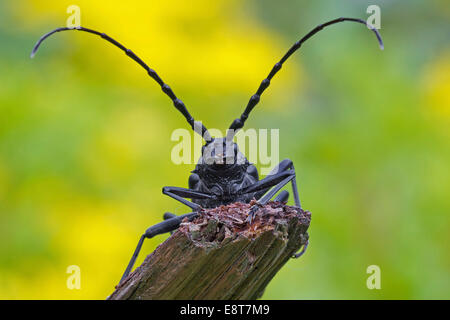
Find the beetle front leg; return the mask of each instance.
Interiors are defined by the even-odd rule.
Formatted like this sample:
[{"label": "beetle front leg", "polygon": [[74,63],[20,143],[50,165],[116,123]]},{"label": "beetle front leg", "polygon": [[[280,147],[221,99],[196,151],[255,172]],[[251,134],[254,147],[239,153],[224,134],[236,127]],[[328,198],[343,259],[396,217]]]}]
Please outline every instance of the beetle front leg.
[{"label": "beetle front leg", "polygon": [[[292,190],[295,203],[295,205],[301,208],[301,204],[299,196],[297,183],[296,180],[296,174],[294,166],[293,161],[289,159],[284,159],[284,160],[280,162],[277,166],[275,166],[272,170],[263,180],[268,178],[281,172],[287,171],[288,170],[292,170],[295,176],[294,177],[291,181]],[[258,199],[264,195],[268,190],[268,188],[260,191],[256,193],[256,199]]]},{"label": "beetle front leg", "polygon": [[[293,163],[290,159],[285,159],[278,164],[266,177],[247,187],[242,190],[243,193],[255,192],[255,197],[259,202],[250,209],[248,220],[251,223],[257,210],[258,210],[259,206],[264,205],[271,200],[274,195],[289,182],[291,183],[295,204],[297,207],[301,208],[301,203],[299,198],[295,169]],[[282,192],[277,198],[278,201],[285,199],[287,200],[288,194]]]},{"label": "beetle front leg", "polygon": [[[248,223],[252,223],[255,214],[260,206],[264,205],[283,187],[290,182],[292,187],[295,202],[296,206],[301,207],[296,180],[296,175],[293,163],[290,159],[285,159],[278,164],[266,177],[253,185],[246,188],[254,191],[257,190],[256,195],[256,199],[258,199],[258,203],[250,208],[249,215],[247,219]],[[287,191],[283,190],[274,200],[283,202],[287,201],[289,194]],[[296,253],[291,257],[298,258],[304,254],[308,246],[309,242],[308,239],[300,252]],[[280,181],[283,177],[285,180]]]},{"label": "beetle front leg", "polygon": [[[295,174],[291,173],[285,178],[280,182],[278,183],[263,196],[263,197],[258,200],[256,204],[251,207],[249,212],[248,215],[247,221],[251,224],[253,220],[255,214],[259,209],[262,206],[268,203],[276,193],[277,193],[295,177]],[[277,178],[279,174],[275,174],[273,178]]]},{"label": "beetle front leg", "polygon": [[213,195],[202,192],[196,190],[183,188],[179,187],[169,187],[167,186],[162,188],[162,193],[184,204],[192,209],[192,210],[197,211],[201,210],[201,206],[183,198],[198,199],[212,199]]}]

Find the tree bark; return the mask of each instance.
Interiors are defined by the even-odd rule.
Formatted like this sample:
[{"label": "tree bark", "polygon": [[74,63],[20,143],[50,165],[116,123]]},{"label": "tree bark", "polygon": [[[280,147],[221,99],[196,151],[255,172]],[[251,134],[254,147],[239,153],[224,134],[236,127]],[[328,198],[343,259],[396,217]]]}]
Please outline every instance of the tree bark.
[{"label": "tree bark", "polygon": [[275,202],[271,202],[258,210],[252,225],[245,220],[251,204],[237,203],[203,211],[191,222],[185,220],[177,231],[155,249],[135,271],[117,287],[107,299],[256,299],[262,296],[265,287],[286,262],[305,244],[308,238],[307,230],[310,224],[311,214],[298,208]]}]

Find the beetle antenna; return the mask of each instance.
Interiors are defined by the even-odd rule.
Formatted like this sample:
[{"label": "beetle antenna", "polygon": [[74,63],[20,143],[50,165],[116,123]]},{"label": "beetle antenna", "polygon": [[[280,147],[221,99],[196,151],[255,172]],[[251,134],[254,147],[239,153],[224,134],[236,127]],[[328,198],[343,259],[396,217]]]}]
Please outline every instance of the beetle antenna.
[{"label": "beetle antenna", "polygon": [[276,63],[265,80],[263,80],[255,94],[251,97],[245,110],[240,117],[234,120],[228,130],[227,139],[231,140],[236,132],[243,127],[250,113],[259,101],[261,95],[270,84],[270,82],[273,77],[281,68],[283,64],[293,53],[299,49],[304,42],[321,30],[330,25],[346,21],[358,22],[365,25],[375,33],[381,50],[383,50],[384,46],[380,35],[377,29],[363,20],[354,18],[347,18],[341,17],[317,26],[292,46],[279,62]]},{"label": "beetle antenna", "polygon": [[75,30],[87,32],[99,36],[125,52],[125,54],[136,62],[147,71],[148,75],[160,85],[162,90],[172,101],[176,109],[181,112],[194,131],[202,135],[205,140],[211,139],[209,133],[205,126],[201,123],[201,132],[196,130],[199,122],[196,122],[187,109],[183,102],[177,97],[169,86],[160,78],[158,74],[145,63],[135,54],[129,49],[128,49],[121,44],[104,33],[79,26],[72,28],[66,27],[58,28],[42,36],[37,42],[33,49],[30,57],[33,58],[43,41],[54,33],[71,30]]}]

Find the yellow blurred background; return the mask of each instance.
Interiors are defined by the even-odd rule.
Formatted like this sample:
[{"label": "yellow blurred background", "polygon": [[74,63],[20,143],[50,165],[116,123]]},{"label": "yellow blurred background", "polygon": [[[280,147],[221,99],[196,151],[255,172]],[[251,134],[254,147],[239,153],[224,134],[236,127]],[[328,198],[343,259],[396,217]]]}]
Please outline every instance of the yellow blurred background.
[{"label": "yellow blurred background", "polygon": [[[293,43],[318,24],[340,16],[367,18],[366,8],[373,3],[381,7],[385,51],[379,51],[374,36],[361,25],[346,23],[334,26],[314,37],[285,64],[248,120],[246,128],[280,128],[280,157],[295,160],[303,206],[312,212],[309,251],[299,260],[290,260],[269,285],[263,299],[413,299],[450,298],[450,219],[450,49],[448,40],[450,11],[447,1],[318,1],[239,1],[235,0],[155,1],[28,1],[0,2],[0,234],[0,299],[104,299],[113,291],[144,229],[160,221],[164,212],[187,213],[186,208],[161,193],[162,186],[185,186],[193,165],[174,165],[170,159],[172,130],[189,127],[154,81],[121,51],[97,37],[79,32],[58,33],[45,42],[33,61],[29,57],[32,46],[43,33],[66,24],[68,5],[80,6],[82,26],[105,32],[132,50],[151,66],[185,103],[193,116],[209,127],[224,130],[240,114],[259,83]],[[378,265],[381,270],[381,290],[369,290],[366,286],[368,265]],[[68,290],[66,268],[72,264],[81,268],[81,290]],[[137,265],[164,239],[169,235],[146,240]]]}]

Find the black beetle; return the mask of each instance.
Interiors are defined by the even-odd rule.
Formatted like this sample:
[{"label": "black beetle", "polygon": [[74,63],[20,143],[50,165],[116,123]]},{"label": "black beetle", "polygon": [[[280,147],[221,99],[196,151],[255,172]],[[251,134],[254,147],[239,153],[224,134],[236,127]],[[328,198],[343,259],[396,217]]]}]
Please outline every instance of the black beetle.
[{"label": "black beetle", "polygon": [[[293,45],[283,57],[274,66],[267,77],[261,83],[257,91],[250,99],[242,115],[231,123],[225,138],[212,138],[204,125],[195,121],[181,100],[177,97],[169,86],[161,79],[159,75],[130,50],[104,33],[81,27],[70,28],[66,27],[58,28],[42,36],[32,50],[31,57],[33,57],[43,41],[51,35],[59,31],[77,30],[97,35],[124,51],[127,55],[145,69],[149,75],[160,85],[162,90],[172,101],[176,109],[180,111],[194,131],[201,134],[206,143],[203,147],[201,157],[195,169],[189,177],[189,188],[171,187],[163,187],[163,193],[179,201],[192,209],[191,213],[178,216],[168,212],[164,214],[164,221],[148,228],[141,237],[134,253],[122,277],[121,282],[129,275],[145,238],[151,238],[159,234],[170,232],[178,228],[184,218],[193,219],[202,208],[212,208],[222,205],[237,202],[249,203],[252,199],[256,199],[257,203],[251,207],[248,217],[248,222],[252,224],[252,219],[259,207],[267,203],[286,185],[290,182],[292,186],[294,200],[297,207],[301,208],[293,162],[288,159],[281,161],[265,178],[260,180],[257,169],[239,150],[237,144],[232,141],[236,132],[243,127],[250,113],[259,101],[262,94],[269,85],[272,78],[281,68],[283,64],[305,41],[324,28],[333,24],[348,21],[360,23],[366,26],[375,33],[381,49],[384,49],[381,37],[377,30],[363,20],[352,18],[338,18],[317,26]],[[289,193],[284,190],[278,194],[274,200],[284,202],[288,201]],[[298,258],[305,252],[308,241],[301,251],[292,257]]]}]

